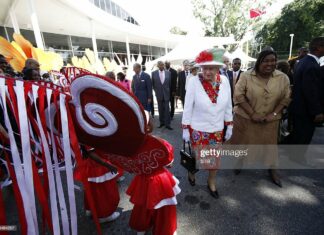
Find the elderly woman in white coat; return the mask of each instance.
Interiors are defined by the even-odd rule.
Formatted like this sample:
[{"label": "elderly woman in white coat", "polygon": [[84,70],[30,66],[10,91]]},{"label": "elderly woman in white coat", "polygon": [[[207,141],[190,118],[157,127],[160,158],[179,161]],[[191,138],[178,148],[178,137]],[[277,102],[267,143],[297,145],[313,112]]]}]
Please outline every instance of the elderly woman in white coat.
[{"label": "elderly woman in white coat", "polygon": [[[191,142],[193,149],[199,150],[212,148],[221,145],[224,139],[227,140],[232,136],[233,121],[230,84],[227,78],[219,73],[220,66],[223,66],[222,57],[225,51],[222,49],[210,49],[201,52],[196,59],[196,63],[202,68],[202,74],[192,77],[187,89],[185,98],[186,102],[184,108],[182,120],[183,136],[184,141]],[[216,186],[216,173],[219,166],[220,157],[212,156],[215,163],[212,167],[206,167],[209,171],[209,175],[207,181],[207,185],[209,192],[214,198],[218,198],[219,196]],[[191,185],[195,186],[195,175],[188,172],[188,179]],[[225,124],[228,130],[224,133]],[[198,161],[198,157],[196,154],[196,161]]]}]

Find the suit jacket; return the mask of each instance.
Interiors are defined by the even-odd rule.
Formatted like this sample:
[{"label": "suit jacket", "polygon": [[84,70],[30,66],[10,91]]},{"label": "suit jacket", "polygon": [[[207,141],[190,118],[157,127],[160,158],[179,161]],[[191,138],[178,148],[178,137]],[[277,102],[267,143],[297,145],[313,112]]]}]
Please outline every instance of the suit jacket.
[{"label": "suit jacket", "polygon": [[165,74],[165,78],[163,83],[162,85],[159,73],[159,70],[156,70],[152,72],[152,81],[153,89],[154,89],[157,101],[169,101],[170,99],[171,80],[171,74],[169,71],[165,70],[164,69]]},{"label": "suit jacket", "polygon": [[321,98],[323,95],[321,89],[322,86],[321,81],[320,66],[315,59],[311,56],[308,55],[301,59],[295,68],[293,79],[294,79],[293,95],[292,112],[296,115],[306,117],[313,119],[317,115],[323,112],[321,105]]},{"label": "suit jacket", "polygon": [[185,88],[186,86],[186,75],[185,71],[180,71],[182,72],[179,72],[178,76],[178,80],[177,95],[180,96],[181,100],[184,100],[186,92]]},{"label": "suit jacket", "polygon": [[140,76],[139,76],[135,74],[133,77],[132,83],[131,86],[132,91],[134,94],[140,101],[146,110],[147,108],[147,101],[150,97],[152,100],[152,82],[150,77],[149,74],[142,72],[141,71]]},{"label": "suit jacket", "polygon": [[231,90],[231,96],[233,100],[233,91],[234,93],[233,84],[233,71],[227,70],[225,71],[224,69],[220,69],[220,74],[226,76],[228,79],[230,84]]},{"label": "suit jacket", "polygon": [[[241,70],[240,69],[238,75],[236,79],[236,83],[235,84],[238,82],[241,74],[242,73],[244,72]],[[234,78],[234,72],[233,74],[233,80]]]},{"label": "suit jacket", "polygon": [[177,86],[178,74],[176,70],[172,68],[170,68],[169,71],[171,74],[171,83],[170,96],[172,96],[172,93],[176,93],[177,89]]}]

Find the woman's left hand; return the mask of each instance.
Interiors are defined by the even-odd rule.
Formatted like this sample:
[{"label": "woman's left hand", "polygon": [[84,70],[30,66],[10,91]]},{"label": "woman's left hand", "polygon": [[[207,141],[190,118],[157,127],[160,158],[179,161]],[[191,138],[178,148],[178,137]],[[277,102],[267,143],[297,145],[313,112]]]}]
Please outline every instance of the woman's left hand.
[{"label": "woman's left hand", "polygon": [[272,113],[268,114],[265,118],[265,122],[271,122],[275,120],[275,115]]}]

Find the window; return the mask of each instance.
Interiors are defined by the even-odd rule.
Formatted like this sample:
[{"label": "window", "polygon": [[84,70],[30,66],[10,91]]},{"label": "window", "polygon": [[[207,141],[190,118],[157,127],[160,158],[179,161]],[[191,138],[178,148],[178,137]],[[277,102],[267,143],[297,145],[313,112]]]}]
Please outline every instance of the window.
[{"label": "window", "polygon": [[105,0],[100,0],[100,8],[105,11],[106,11],[105,8]]},{"label": "window", "polygon": [[130,53],[133,54],[139,54],[140,50],[139,52],[139,45],[138,44],[134,44],[130,43],[129,45],[130,49]]},{"label": "window", "polygon": [[115,3],[111,2],[112,11],[112,15],[116,16],[117,15],[116,10],[116,8]]},{"label": "window", "polygon": [[63,50],[71,50],[70,45],[69,37],[66,35],[62,35],[58,34],[48,33],[44,32],[43,35],[45,46],[47,48],[51,48]]},{"label": "window", "polygon": [[86,48],[88,48],[92,50],[93,50],[92,43],[92,42],[91,38],[87,38],[81,37],[71,36],[71,38],[74,50],[77,51],[85,51]]},{"label": "window", "polygon": [[117,4],[116,6],[116,14],[117,12],[116,17],[117,15],[120,19],[121,17],[121,10],[119,6]]},{"label": "window", "polygon": [[97,44],[97,48],[98,52],[109,52],[109,44],[108,46],[109,41],[98,39],[96,40]]},{"label": "window", "polygon": [[114,52],[125,53],[127,52],[126,47],[126,43],[124,42],[118,42],[114,41],[112,42],[113,48],[113,50]]},{"label": "window", "polygon": [[152,46],[152,55],[155,56],[159,57],[162,56],[161,49],[160,47],[156,47]]},{"label": "window", "polygon": [[110,13],[111,15],[111,4],[110,0],[105,0],[106,2],[106,12]]},{"label": "window", "polygon": [[[24,36],[25,40],[26,38],[34,47],[38,47],[37,46],[34,33],[33,31],[29,30],[20,29],[20,33]],[[10,36],[9,29],[8,31],[9,37],[13,35],[13,32]]]},{"label": "window", "polygon": [[142,55],[150,55],[149,50],[149,46],[145,45],[140,45],[140,50]]}]

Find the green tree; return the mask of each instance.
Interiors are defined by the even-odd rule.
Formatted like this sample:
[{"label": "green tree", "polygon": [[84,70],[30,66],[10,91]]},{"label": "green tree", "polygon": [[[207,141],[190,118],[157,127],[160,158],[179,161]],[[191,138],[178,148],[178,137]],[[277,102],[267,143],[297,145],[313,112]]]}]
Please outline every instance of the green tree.
[{"label": "green tree", "polygon": [[170,29],[170,33],[175,34],[182,35],[186,35],[187,33],[187,32],[183,30],[176,26],[175,26]]},{"label": "green tree", "polygon": [[266,1],[237,0],[236,0],[192,0],[194,10],[193,12],[195,17],[199,19],[204,25],[205,35],[208,36],[212,36],[227,37],[233,35],[236,40],[241,40],[251,25],[256,25],[260,21],[260,17],[250,19],[249,14],[250,9],[263,9],[265,5],[269,5],[270,1],[266,0]]},{"label": "green tree", "polygon": [[283,51],[287,53],[289,51],[290,43],[290,34],[294,34],[293,50],[307,45],[310,40],[314,37],[324,35],[324,0],[295,0],[295,1],[285,6],[282,10],[282,14],[271,22],[269,22],[256,34],[256,40],[264,45],[270,45],[277,51]]}]

